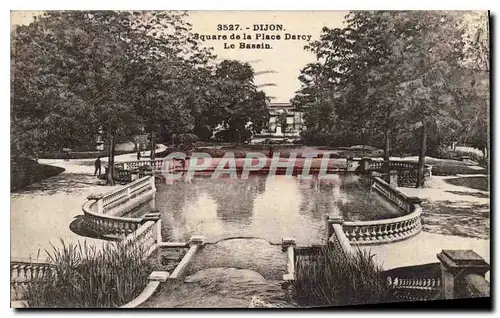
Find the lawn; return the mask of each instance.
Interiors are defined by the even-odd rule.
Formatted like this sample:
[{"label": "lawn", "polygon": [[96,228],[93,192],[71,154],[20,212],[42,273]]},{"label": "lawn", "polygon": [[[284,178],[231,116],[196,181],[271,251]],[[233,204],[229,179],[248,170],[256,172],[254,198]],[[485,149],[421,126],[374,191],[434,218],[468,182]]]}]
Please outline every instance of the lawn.
[{"label": "lawn", "polygon": [[49,165],[40,164],[33,160],[25,158],[11,158],[11,191],[19,190],[31,184],[38,182],[42,180],[59,174],[65,170],[62,168]]},{"label": "lawn", "polygon": [[473,189],[484,191],[489,191],[488,179],[485,175],[484,177],[465,177],[449,179],[447,179],[444,181],[453,185],[467,187]]}]

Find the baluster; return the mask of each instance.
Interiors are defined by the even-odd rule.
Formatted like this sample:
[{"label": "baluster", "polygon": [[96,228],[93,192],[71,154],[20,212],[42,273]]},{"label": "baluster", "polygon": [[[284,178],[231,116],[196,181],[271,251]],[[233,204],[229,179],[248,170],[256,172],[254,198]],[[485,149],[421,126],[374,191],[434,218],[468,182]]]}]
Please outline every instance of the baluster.
[{"label": "baluster", "polygon": [[26,265],[26,271],[25,269],[26,274],[26,277],[27,281],[31,281],[33,279],[32,275],[33,275],[31,266],[30,265]]},{"label": "baluster", "polygon": [[411,234],[416,233],[417,227],[417,220],[414,218],[410,220],[410,224]]},{"label": "baluster", "polygon": [[372,230],[370,234],[370,240],[375,241],[377,240],[377,235],[376,226],[371,226],[370,229]]},{"label": "baluster", "polygon": [[394,225],[393,236],[395,239],[399,237],[399,231],[400,223],[399,222],[392,224]]},{"label": "baluster", "polygon": [[368,242],[369,240],[370,233],[369,232],[369,228],[367,227],[362,227],[363,231],[363,242]]},{"label": "baluster", "polygon": [[387,234],[387,238],[389,239],[393,239],[394,238],[393,235],[394,232],[393,229],[394,224],[392,223],[389,224],[385,226],[388,228]]},{"label": "baluster", "polygon": [[362,243],[364,238],[364,234],[363,227],[357,227],[359,226],[355,227],[355,228],[356,233],[355,231],[356,240],[357,242]]},{"label": "baluster", "polygon": [[382,234],[382,238],[383,240],[387,240],[389,238],[388,236],[389,232],[388,231],[388,226],[390,225],[386,224],[384,224],[382,225],[383,229]]},{"label": "baluster", "polygon": [[[357,227],[346,227],[347,230],[346,235],[347,233],[349,234],[348,238],[350,242],[356,243],[358,241],[357,232]],[[338,238],[337,239],[338,241]]]},{"label": "baluster", "polygon": [[362,240],[362,235],[360,227],[356,226],[351,228],[353,238],[353,242],[361,242]]},{"label": "baluster", "polygon": [[407,221],[403,221],[403,230],[402,234],[405,236],[407,235],[409,227],[409,222]]},{"label": "baluster", "polygon": [[385,225],[378,225],[377,228],[377,240],[383,240],[384,238],[384,234],[382,233],[384,233],[383,229],[385,229]]},{"label": "baluster", "polygon": [[409,224],[410,225],[408,220],[406,221],[404,221],[404,230],[403,234],[406,236],[408,233],[410,229],[410,228]]}]

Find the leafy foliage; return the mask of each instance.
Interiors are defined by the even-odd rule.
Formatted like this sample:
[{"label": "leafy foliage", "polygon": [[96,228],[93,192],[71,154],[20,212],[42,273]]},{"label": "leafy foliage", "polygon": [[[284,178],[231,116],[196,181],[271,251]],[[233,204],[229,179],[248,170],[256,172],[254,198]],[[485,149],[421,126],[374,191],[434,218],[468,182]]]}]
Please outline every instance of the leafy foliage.
[{"label": "leafy foliage", "polygon": [[[249,65],[235,61],[224,61],[214,67],[208,63],[215,58],[210,49],[203,46],[191,37],[191,25],[185,21],[186,13],[170,11],[47,11],[29,25],[17,27],[12,34],[11,68],[13,89],[11,94],[12,114],[12,152],[16,155],[32,156],[42,151],[55,151],[65,148],[92,150],[98,135],[102,133],[109,150],[109,163],[113,164],[115,141],[148,132],[152,149],[160,131],[163,137],[186,133],[195,133],[204,139],[209,139],[217,128],[227,131],[228,139],[234,140],[260,130],[267,121],[266,95],[253,84],[254,71]],[[108,183],[114,179],[108,175]]]},{"label": "leafy foliage", "polygon": [[303,135],[305,142],[327,144],[371,144],[375,146],[384,146],[387,158],[391,149],[401,152],[419,153],[422,159],[430,145],[430,153],[435,153],[439,145],[456,141],[468,142],[482,148],[487,148],[487,126],[489,87],[488,43],[487,16],[484,12],[426,11],[355,11],[347,14],[345,27],[332,29],[324,28],[319,40],[309,43],[305,48],[316,55],[317,62],[306,65],[299,76],[302,86],[292,101],[295,106],[303,109],[308,130]]},{"label": "leafy foliage", "polygon": [[62,240],[62,249],[54,248],[53,252],[48,252],[50,262],[56,267],[49,279],[42,277],[36,279],[28,285],[27,298],[29,307],[34,308],[113,308],[121,306],[138,296],[147,284],[147,278],[151,271],[151,265],[142,258],[143,254],[142,248],[137,245],[129,246],[106,244],[100,249],[86,243],[77,245],[66,244]]}]

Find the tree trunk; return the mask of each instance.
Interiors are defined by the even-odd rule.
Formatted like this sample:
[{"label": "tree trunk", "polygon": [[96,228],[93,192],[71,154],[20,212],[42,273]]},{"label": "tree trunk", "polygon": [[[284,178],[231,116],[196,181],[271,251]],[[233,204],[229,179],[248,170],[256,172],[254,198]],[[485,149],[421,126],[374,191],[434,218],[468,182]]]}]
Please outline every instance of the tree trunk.
[{"label": "tree trunk", "polygon": [[425,163],[426,147],[427,131],[426,122],[424,119],[422,122],[422,127],[421,144],[419,157],[418,164],[418,169],[417,182],[416,186],[417,188],[425,186],[424,185],[424,169]]},{"label": "tree trunk", "polygon": [[387,126],[384,135],[384,159],[383,157],[384,163],[384,167],[383,172],[388,174],[389,176],[390,172],[390,129],[388,124]]},{"label": "tree trunk", "polygon": [[365,145],[366,141],[365,137],[365,133],[363,130],[362,135],[362,156],[364,159],[365,155]]},{"label": "tree trunk", "polygon": [[155,147],[156,149],[155,140],[155,128],[153,123],[151,128],[150,135],[150,139],[151,147],[150,158],[151,160],[155,160]]},{"label": "tree trunk", "polygon": [[108,132],[108,148],[109,146],[108,153],[108,169],[106,185],[115,185],[114,176],[114,152],[115,146],[114,141],[114,137],[112,132]]}]

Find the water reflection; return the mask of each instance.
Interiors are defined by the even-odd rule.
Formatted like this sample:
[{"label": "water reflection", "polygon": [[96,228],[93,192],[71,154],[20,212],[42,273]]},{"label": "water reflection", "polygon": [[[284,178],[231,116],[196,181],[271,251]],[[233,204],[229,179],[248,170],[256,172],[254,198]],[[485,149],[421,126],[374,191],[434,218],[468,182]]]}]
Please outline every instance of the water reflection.
[{"label": "water reflection", "polygon": [[217,203],[217,217],[224,222],[231,223],[239,223],[243,225],[250,225],[254,208],[254,203],[257,196],[264,193],[266,184],[264,178],[251,178],[247,180],[238,179],[234,180],[228,179],[223,179],[213,180],[212,182],[200,183],[200,187]]},{"label": "water reflection", "polygon": [[192,235],[204,235],[209,243],[230,237],[256,237],[279,243],[282,237],[295,237],[298,244],[321,243],[325,238],[324,215],[342,216],[347,220],[368,220],[399,215],[399,211],[375,194],[368,191],[359,181],[358,176],[350,174],[338,174],[329,179],[320,179],[316,176],[308,180],[277,175],[273,179],[262,176],[253,176],[245,180],[218,179],[214,180],[205,177],[193,178],[189,183],[178,181],[173,184],[159,186],[156,198],[156,207],[161,211],[163,220],[163,234],[166,240],[186,240]]}]

